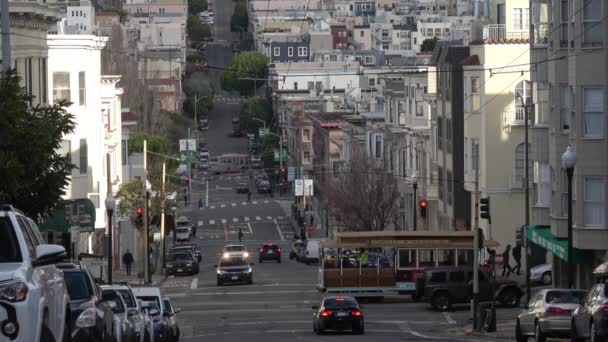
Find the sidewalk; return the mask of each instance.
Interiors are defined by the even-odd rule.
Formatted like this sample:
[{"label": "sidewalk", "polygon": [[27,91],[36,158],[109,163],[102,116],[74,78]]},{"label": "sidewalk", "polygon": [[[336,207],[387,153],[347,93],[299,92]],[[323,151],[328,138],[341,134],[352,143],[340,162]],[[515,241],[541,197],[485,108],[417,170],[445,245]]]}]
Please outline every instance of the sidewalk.
[{"label": "sidewalk", "polygon": [[513,340],[515,335],[515,327],[516,321],[513,319],[506,320],[498,320],[497,323],[496,331],[487,333],[475,332],[473,330],[472,324],[467,324],[461,327],[457,327],[446,330],[448,334],[454,336],[470,336],[485,337],[495,339],[500,339]]},{"label": "sidewalk", "polygon": [[[125,282],[133,286],[140,286],[144,285],[143,273],[132,270],[131,275],[127,277],[126,271],[123,270],[113,271],[113,282],[117,283],[120,282]],[[155,287],[162,285],[162,284],[166,278],[164,274],[158,274],[158,272],[152,275],[152,283],[147,285]]]}]

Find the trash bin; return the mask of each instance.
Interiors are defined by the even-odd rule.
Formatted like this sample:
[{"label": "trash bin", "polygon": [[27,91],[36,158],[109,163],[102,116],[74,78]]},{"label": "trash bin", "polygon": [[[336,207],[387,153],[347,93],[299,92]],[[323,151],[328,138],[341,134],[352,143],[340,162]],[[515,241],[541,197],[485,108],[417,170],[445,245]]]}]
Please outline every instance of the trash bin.
[{"label": "trash bin", "polygon": [[496,332],[496,313],[495,304],[492,302],[484,302],[478,304],[478,322],[477,326],[481,332]]}]

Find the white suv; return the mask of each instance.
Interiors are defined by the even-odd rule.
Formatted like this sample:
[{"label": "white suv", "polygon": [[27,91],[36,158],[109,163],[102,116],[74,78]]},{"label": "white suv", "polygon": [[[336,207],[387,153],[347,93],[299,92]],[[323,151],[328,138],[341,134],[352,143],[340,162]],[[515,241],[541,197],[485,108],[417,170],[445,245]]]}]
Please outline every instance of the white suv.
[{"label": "white suv", "polygon": [[10,206],[0,204],[0,341],[21,342],[68,342],[71,331],[70,324],[69,298],[62,272],[53,265],[65,256],[65,249],[61,246],[45,244],[35,223],[31,220]]}]

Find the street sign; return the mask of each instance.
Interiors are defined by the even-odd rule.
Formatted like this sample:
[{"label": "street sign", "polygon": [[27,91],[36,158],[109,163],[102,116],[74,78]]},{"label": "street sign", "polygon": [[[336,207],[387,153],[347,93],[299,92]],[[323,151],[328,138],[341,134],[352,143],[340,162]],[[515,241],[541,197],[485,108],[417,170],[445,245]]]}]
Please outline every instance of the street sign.
[{"label": "street sign", "polygon": [[194,162],[196,155],[196,139],[180,139],[179,142],[180,148],[180,152],[181,160],[187,162],[191,163]]},{"label": "street sign", "polygon": [[[287,161],[288,159],[288,152],[286,147],[283,147],[282,152],[282,158],[281,156],[282,161]],[[281,151],[281,149],[279,148],[274,148],[274,161],[279,161],[279,155]]]},{"label": "street sign", "polygon": [[72,243],[76,243],[79,241],[80,227],[78,226],[72,226],[70,227],[71,241]]},{"label": "street sign", "polygon": [[313,196],[313,180],[311,179],[305,179],[304,182],[304,196]]},{"label": "street sign", "polygon": [[292,181],[294,181],[295,177],[296,169],[295,167],[288,167],[288,176],[287,180],[291,182]]},{"label": "street sign", "polygon": [[304,194],[304,181],[301,179],[296,179],[294,183],[294,190],[295,196],[303,196]]},{"label": "street sign", "polygon": [[269,128],[260,127],[258,133],[259,137],[262,138],[269,134]]}]

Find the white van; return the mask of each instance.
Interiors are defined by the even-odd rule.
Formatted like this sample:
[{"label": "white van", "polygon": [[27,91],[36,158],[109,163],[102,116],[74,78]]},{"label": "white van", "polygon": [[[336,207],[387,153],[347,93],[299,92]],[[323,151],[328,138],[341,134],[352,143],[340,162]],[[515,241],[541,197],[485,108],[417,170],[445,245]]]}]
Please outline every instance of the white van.
[{"label": "white van", "polygon": [[131,289],[136,298],[144,302],[154,302],[159,307],[161,316],[165,315],[164,314],[164,308],[163,301],[160,289],[156,287],[132,287]]},{"label": "white van", "polygon": [[309,264],[313,262],[319,262],[320,248],[320,244],[323,239],[310,239],[307,241],[306,250],[306,256],[305,260],[304,260],[306,264]]}]

